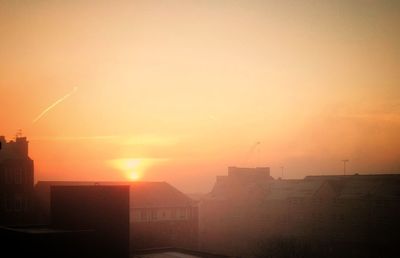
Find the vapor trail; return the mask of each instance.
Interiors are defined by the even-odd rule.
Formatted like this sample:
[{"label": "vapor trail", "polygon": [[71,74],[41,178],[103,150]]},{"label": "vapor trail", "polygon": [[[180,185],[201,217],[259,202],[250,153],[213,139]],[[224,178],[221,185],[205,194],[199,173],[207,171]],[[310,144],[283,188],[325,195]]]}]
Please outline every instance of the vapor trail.
[{"label": "vapor trail", "polygon": [[44,116],[52,109],[60,103],[62,102],[69,97],[75,93],[78,89],[78,87],[74,87],[72,91],[68,93],[56,101],[44,110],[33,120],[33,124],[40,120],[43,116]]}]

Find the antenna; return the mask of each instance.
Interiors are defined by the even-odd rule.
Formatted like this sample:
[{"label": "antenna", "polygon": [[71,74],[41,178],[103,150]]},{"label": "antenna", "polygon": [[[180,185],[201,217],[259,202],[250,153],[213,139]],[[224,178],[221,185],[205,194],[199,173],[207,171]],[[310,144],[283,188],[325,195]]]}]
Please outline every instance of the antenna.
[{"label": "antenna", "polygon": [[349,160],[348,159],[344,159],[343,161],[342,159],[343,165],[343,172],[345,176],[346,174],[346,164]]},{"label": "antenna", "polygon": [[20,129],[18,129],[15,135],[15,140],[22,137],[22,130]]}]

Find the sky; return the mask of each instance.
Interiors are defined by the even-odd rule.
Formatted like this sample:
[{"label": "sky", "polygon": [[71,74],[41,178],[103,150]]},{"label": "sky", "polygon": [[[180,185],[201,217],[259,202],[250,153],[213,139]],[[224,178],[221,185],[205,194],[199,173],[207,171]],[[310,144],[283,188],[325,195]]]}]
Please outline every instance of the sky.
[{"label": "sky", "polygon": [[150,1],[6,1],[0,0],[0,134],[11,140],[19,128],[30,142],[30,155],[35,162],[35,180],[120,180],[167,181],[182,191],[192,193],[210,191],[216,176],[227,174],[227,166],[270,166],[272,177],[297,178],[315,174],[343,174],[343,159],[349,159],[347,173],[400,173],[400,1],[373,0],[313,1],[300,0],[260,1],[254,0]]}]

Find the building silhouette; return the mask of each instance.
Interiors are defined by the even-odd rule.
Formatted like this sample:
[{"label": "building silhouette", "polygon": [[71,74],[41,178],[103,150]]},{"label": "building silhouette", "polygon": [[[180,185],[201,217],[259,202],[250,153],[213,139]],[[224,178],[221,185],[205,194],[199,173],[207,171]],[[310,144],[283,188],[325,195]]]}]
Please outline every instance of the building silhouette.
[{"label": "building silhouette", "polygon": [[7,142],[4,136],[0,136],[0,225],[23,224],[32,223],[32,201],[34,182],[34,167],[33,160],[28,155],[28,142],[26,138],[18,136],[12,141]]},{"label": "building silhouette", "polygon": [[96,185],[100,186],[117,185],[122,185],[129,186],[130,190],[130,241],[131,251],[158,248],[174,248],[197,249],[198,245],[198,209],[196,203],[184,194],[166,182],[84,182],[62,181],[39,181],[35,187],[36,200],[40,215],[40,221],[44,223],[48,222],[50,218],[50,193],[51,187],[59,185],[80,186]]},{"label": "building silhouette", "polygon": [[[49,257],[67,258],[71,257],[84,258],[126,258],[130,257],[129,242],[129,187],[125,186],[54,186],[51,190],[51,223],[39,226],[6,226],[0,227],[0,236],[2,240],[2,257],[22,257],[45,258]],[[20,247],[16,249],[16,244]]]},{"label": "building silhouette", "polygon": [[[241,174],[240,178],[235,174],[236,168],[229,168],[228,176],[218,176],[213,189],[200,203],[200,249],[207,251],[246,257],[269,255],[279,252],[284,253],[291,250],[290,257],[303,257],[305,252],[307,257],[398,257],[398,250],[400,226],[400,174],[392,174],[333,176],[309,176],[299,180],[276,180],[266,177],[263,181],[253,175],[258,169],[254,169],[247,175]],[[283,247],[286,246],[286,250],[275,250]]]}]

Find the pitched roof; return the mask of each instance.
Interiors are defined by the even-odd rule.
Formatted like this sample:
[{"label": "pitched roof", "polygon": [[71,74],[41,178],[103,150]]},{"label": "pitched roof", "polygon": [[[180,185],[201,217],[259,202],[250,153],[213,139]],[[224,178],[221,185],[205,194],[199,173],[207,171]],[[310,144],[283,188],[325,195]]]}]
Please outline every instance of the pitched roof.
[{"label": "pitched roof", "polygon": [[324,181],[317,180],[313,181],[295,180],[275,180],[270,183],[270,189],[269,194],[265,197],[269,200],[279,200],[291,198],[309,198],[313,197],[318,190],[323,185]]},{"label": "pitched roof", "polygon": [[130,198],[131,208],[152,207],[183,207],[192,205],[195,202],[190,198],[166,182],[110,182],[102,181],[98,182],[82,181],[39,181],[35,187],[36,191],[40,198],[50,198],[50,186],[71,185],[130,185]]},{"label": "pitched roof", "polygon": [[130,184],[131,186],[131,200],[133,207],[161,207],[182,206],[186,206],[191,205],[195,202],[190,198],[169,184],[165,182],[135,182]]},{"label": "pitched roof", "polygon": [[355,174],[357,175],[349,175],[345,176],[341,175],[333,176],[335,175],[327,176],[307,176],[304,181],[326,180],[330,180],[333,184],[337,184],[340,188],[338,198],[345,199],[375,198],[376,199],[400,199],[400,174],[373,174],[361,175]]}]

